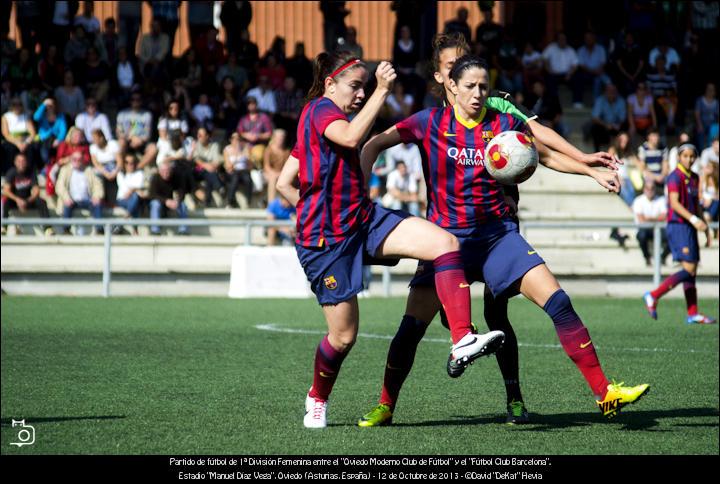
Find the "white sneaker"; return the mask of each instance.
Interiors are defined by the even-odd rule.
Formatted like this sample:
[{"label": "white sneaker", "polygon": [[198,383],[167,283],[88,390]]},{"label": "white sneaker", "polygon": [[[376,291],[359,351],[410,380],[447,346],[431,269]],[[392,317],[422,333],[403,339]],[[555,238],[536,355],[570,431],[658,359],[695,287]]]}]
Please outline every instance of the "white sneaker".
[{"label": "white sneaker", "polygon": [[479,357],[489,355],[495,352],[501,347],[504,342],[505,334],[501,331],[491,331],[485,334],[477,334],[469,333],[466,335],[452,347],[451,357],[457,364],[466,366]]},{"label": "white sneaker", "polygon": [[304,417],[304,427],[309,428],[325,428],[327,425],[327,410],[328,402],[311,397],[307,394],[305,404],[306,413]]}]

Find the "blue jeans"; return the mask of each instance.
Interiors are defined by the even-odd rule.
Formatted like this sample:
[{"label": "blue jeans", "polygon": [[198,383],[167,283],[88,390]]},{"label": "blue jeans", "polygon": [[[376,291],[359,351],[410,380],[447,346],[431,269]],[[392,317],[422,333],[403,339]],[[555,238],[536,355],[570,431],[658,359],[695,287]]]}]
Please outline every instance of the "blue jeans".
[{"label": "blue jeans", "polygon": [[[153,199],[150,203],[150,218],[154,220],[166,217],[168,209],[161,200]],[[186,205],[182,202],[180,202],[176,211],[178,218],[183,219],[188,218],[188,211]],[[188,226],[180,226],[177,232],[183,234],[188,233]],[[160,226],[151,226],[151,233],[160,233]]]},{"label": "blue jeans", "polygon": [[[97,219],[102,218],[102,207],[101,203],[94,204],[89,200],[85,200],[77,202],[73,201],[73,203],[71,206],[63,205],[63,218],[72,218],[73,209],[78,208],[90,210],[92,214],[92,217]],[[100,225],[96,226],[96,230],[102,230],[102,226]]]},{"label": "blue jeans", "polygon": [[628,206],[632,207],[634,200],[636,196],[634,186],[629,178],[621,178],[621,190],[619,195]]},{"label": "blue jeans", "polygon": [[140,214],[140,206],[141,200],[139,196],[136,192],[133,192],[128,198],[124,199],[117,199],[116,204],[126,210],[132,218],[138,218]]}]

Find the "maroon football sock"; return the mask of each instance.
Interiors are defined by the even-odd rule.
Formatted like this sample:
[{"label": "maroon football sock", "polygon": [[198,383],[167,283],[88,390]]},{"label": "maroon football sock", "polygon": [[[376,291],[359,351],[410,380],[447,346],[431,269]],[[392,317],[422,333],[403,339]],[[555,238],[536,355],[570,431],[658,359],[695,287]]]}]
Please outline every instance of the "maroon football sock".
[{"label": "maroon football sock", "polygon": [[464,336],[472,331],[470,305],[470,290],[465,275],[460,251],[455,251],[443,255],[435,259],[433,263],[435,270],[435,284],[437,293],[448,319],[453,344],[457,343]]},{"label": "maroon football sock", "polygon": [[698,314],[697,301],[697,293],[694,276],[691,281],[687,281],[683,283],[688,316],[694,316]]},{"label": "maroon football sock", "polygon": [[689,281],[693,276],[687,271],[683,269],[667,277],[655,290],[651,292],[652,298],[658,299],[671,290],[677,285],[682,282]]},{"label": "maroon football sock", "polygon": [[343,361],[348,352],[342,353],[333,348],[328,340],[327,334],[317,347],[315,359],[313,385],[309,393],[311,397],[322,400],[327,400],[331,392],[336,380]]}]

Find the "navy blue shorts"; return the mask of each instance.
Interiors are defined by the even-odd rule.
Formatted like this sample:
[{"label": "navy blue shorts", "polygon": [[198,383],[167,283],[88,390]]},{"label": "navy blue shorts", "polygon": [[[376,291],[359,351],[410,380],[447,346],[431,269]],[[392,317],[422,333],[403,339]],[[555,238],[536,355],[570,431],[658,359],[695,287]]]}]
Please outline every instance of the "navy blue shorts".
[{"label": "navy blue shorts", "polygon": [[389,233],[403,220],[410,215],[401,211],[389,210],[375,204],[369,219],[361,228],[338,243],[331,246],[317,247],[306,247],[296,244],[296,252],[307,277],[311,284],[311,288],[321,305],[336,304],[350,299],[357,294],[363,291],[362,272],[363,265],[368,265]]},{"label": "navy blue shorts", "polygon": [[[459,239],[467,281],[471,283],[477,281],[485,283],[496,297],[504,293],[519,279],[532,268],[545,262],[520,234],[517,223],[509,219],[505,219],[469,229],[448,229]],[[415,276],[410,283],[410,287],[421,286],[434,286],[434,277],[435,273],[432,261],[420,261]]]},{"label": "navy blue shorts", "polygon": [[699,247],[697,231],[694,226],[684,223],[668,223],[666,231],[667,235],[668,245],[671,250],[674,261],[697,262],[700,260],[699,253]]}]

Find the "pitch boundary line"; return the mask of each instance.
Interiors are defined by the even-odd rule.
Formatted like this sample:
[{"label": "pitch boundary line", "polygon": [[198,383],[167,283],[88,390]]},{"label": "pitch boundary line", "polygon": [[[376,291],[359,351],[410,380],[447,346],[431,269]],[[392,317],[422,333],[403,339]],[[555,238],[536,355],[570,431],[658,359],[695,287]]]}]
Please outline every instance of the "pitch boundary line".
[{"label": "pitch boundary line", "polygon": [[[715,353],[714,351],[693,349],[677,350],[665,348],[644,348],[638,347],[624,348],[620,348],[600,346],[595,346],[598,350],[611,351],[647,352],[652,353],[688,353],[711,354]],[[256,324],[255,328],[259,330],[273,332],[291,334],[309,334],[326,335],[327,331],[321,330],[284,328],[277,324]],[[560,344],[546,344],[524,343],[518,342],[518,347],[557,349],[563,348]],[[358,337],[373,339],[392,340],[395,335],[385,335],[359,332]],[[442,343],[447,345],[451,344],[450,339],[428,338],[423,338],[422,341],[434,343]]]}]

